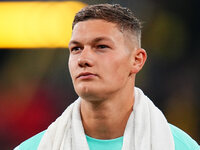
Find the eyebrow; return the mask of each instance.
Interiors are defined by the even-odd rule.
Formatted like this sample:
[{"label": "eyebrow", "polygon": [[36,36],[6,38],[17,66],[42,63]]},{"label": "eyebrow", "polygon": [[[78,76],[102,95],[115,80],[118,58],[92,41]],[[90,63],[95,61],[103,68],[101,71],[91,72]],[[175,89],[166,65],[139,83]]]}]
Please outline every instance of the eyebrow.
[{"label": "eyebrow", "polygon": [[92,40],[92,42],[96,43],[101,41],[105,41],[103,40],[108,41],[109,41],[113,43],[114,43],[112,39],[105,37],[98,37]]},{"label": "eyebrow", "polygon": [[68,46],[70,46],[72,44],[81,44],[81,43],[75,40],[73,40],[69,42]]},{"label": "eyebrow", "polygon": [[[112,39],[105,37],[96,37],[98,38],[94,38],[91,42],[92,43],[97,43],[101,41],[105,41],[103,40],[108,41],[109,41],[113,43],[114,43]],[[74,40],[73,40],[69,42],[69,46],[72,44],[77,44],[77,45],[81,44],[81,42]]]}]

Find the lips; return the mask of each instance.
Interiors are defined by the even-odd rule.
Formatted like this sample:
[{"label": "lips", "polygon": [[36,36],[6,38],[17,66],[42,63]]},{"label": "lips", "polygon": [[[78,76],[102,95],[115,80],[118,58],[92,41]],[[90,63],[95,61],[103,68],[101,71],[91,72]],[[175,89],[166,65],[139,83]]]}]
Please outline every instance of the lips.
[{"label": "lips", "polygon": [[88,72],[84,72],[80,73],[77,77],[78,78],[82,78],[89,77],[96,76],[98,75]]}]

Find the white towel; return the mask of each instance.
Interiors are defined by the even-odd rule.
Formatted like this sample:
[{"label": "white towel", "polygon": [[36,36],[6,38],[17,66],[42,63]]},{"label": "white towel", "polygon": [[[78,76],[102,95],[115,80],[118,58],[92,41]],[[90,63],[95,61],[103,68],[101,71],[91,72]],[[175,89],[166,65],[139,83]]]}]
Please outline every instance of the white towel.
[{"label": "white towel", "polygon": [[[135,88],[135,102],[134,106],[133,111],[130,116],[127,123],[124,134],[122,150],[174,150],[175,148],[172,134],[168,123],[161,111],[154,105],[148,97],[144,95],[142,91],[138,88]],[[63,114],[53,123],[49,126],[42,139],[39,145],[38,150],[89,150],[80,116],[80,104],[81,98],[79,98],[65,110]]]}]

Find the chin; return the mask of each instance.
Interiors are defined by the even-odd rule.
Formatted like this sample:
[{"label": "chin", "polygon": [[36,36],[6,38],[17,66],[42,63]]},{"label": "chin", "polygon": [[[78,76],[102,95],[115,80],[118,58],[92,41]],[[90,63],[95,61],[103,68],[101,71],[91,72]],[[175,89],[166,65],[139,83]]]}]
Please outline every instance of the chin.
[{"label": "chin", "polygon": [[100,97],[104,94],[100,93],[100,91],[96,90],[95,89],[90,87],[91,88],[83,87],[82,88],[76,89],[76,94],[77,92],[78,96],[85,100],[90,101],[98,101],[103,98]]}]

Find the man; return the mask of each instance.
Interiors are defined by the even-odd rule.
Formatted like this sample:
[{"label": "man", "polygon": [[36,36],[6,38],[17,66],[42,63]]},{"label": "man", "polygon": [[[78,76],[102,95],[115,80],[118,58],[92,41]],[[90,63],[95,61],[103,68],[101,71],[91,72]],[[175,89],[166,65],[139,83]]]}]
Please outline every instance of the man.
[{"label": "man", "polygon": [[69,47],[70,52],[69,61],[69,68],[75,90],[79,97],[79,99],[69,106],[62,115],[43,132],[20,144],[16,149],[21,150],[27,149],[50,150],[90,150],[164,150],[199,150],[199,145],[185,133],[173,125],[168,124],[164,116],[161,112],[143,93],[140,89],[134,87],[136,74],[142,69],[147,57],[145,50],[141,48],[140,40],[141,34],[141,26],[139,21],[130,10],[119,5],[101,4],[86,7],[76,14],[73,24],[73,31]]}]

